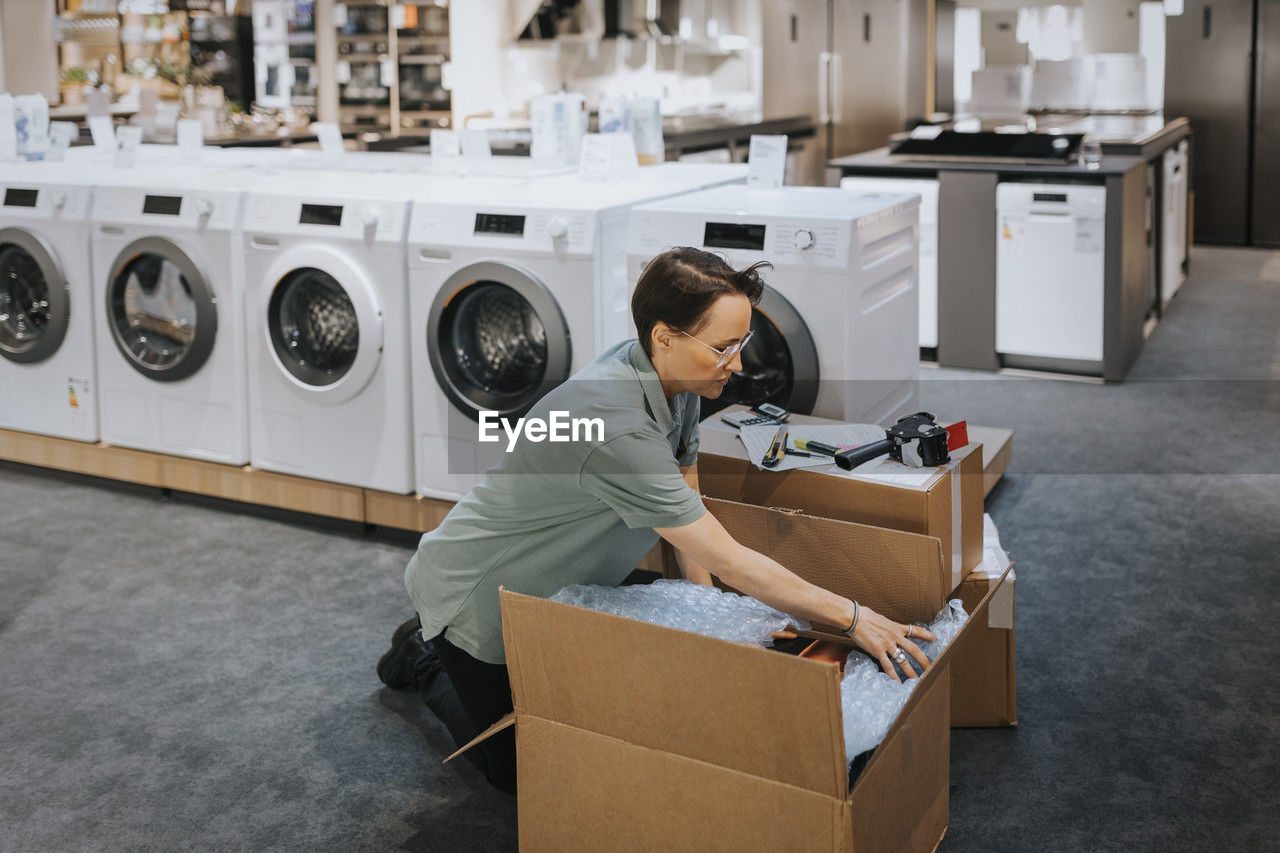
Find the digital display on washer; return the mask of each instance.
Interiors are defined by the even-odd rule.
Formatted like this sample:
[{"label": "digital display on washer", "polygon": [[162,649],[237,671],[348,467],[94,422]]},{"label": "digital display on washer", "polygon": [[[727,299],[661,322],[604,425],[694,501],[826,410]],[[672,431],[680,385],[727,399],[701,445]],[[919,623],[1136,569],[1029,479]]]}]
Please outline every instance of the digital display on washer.
[{"label": "digital display on washer", "polygon": [[709,222],[705,224],[703,245],[708,248],[743,249],[760,251],[764,249],[766,225]]},{"label": "digital display on washer", "polygon": [[483,213],[476,213],[474,233],[479,234],[486,233],[519,236],[523,235],[526,217],[522,215],[514,215]]},{"label": "digital display on washer", "polygon": [[1055,193],[1035,192],[1033,195],[1033,201],[1038,202],[1047,202],[1066,203],[1068,199],[1067,193]]},{"label": "digital display on washer", "polygon": [[343,212],[343,206],[337,205],[327,205],[309,204],[303,203],[301,207],[299,223],[330,226],[341,226]]},{"label": "digital display on washer", "polygon": [[9,188],[5,189],[4,206],[23,207],[33,208],[36,207],[38,190],[34,189]]},{"label": "digital display on washer", "polygon": [[183,198],[179,196],[162,196],[149,194],[144,197],[143,214],[149,214],[175,216],[179,215]]}]

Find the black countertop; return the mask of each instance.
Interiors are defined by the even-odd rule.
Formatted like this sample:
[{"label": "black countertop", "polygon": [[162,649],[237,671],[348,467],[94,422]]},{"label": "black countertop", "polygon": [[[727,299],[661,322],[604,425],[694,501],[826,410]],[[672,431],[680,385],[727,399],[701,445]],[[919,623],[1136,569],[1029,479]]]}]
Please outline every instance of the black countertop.
[{"label": "black countertop", "polygon": [[1096,169],[1088,169],[1074,162],[1040,162],[936,158],[891,155],[886,147],[830,160],[827,167],[841,170],[843,174],[883,175],[887,174],[918,175],[946,170],[955,171],[996,172],[1011,175],[1040,175],[1088,182],[1123,173],[1161,154],[1191,134],[1190,123],[1183,117],[1168,122],[1152,117],[1098,116],[1060,117],[1061,121],[1040,124],[1061,132],[1084,133],[1102,144],[1103,156]]},{"label": "black countertop", "polygon": [[887,147],[829,160],[828,168],[838,169],[845,175],[910,175],[921,176],[946,171],[994,172],[1011,175],[1041,175],[1047,177],[1068,178],[1083,182],[1100,182],[1107,176],[1125,173],[1146,161],[1145,157],[1104,154],[1096,168],[1090,169],[1073,162],[1060,162],[1032,163],[1021,161],[928,159],[921,157],[892,155]]}]

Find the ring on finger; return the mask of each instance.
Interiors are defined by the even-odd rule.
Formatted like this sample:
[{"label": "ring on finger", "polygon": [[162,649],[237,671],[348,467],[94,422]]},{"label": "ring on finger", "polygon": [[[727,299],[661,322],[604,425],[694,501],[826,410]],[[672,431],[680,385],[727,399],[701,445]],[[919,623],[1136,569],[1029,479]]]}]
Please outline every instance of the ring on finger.
[{"label": "ring on finger", "polygon": [[895,651],[891,657],[892,662],[899,665],[906,661],[906,652],[900,647],[895,647]]},{"label": "ring on finger", "polygon": [[906,625],[906,632],[905,636],[910,639],[914,638],[914,625]]}]

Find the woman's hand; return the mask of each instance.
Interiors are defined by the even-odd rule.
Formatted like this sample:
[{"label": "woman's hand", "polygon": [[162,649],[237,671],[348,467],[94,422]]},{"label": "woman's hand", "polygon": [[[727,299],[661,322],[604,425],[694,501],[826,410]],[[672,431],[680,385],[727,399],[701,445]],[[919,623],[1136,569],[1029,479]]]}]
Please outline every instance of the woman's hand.
[{"label": "woman's hand", "polygon": [[[931,665],[923,650],[912,640],[933,641],[937,638],[928,630],[917,626],[898,623],[862,606],[854,631],[851,636],[855,643],[880,664],[883,670],[896,681],[901,681],[894,668],[893,657],[901,651],[916,660],[926,672]],[[906,658],[901,657],[899,667],[908,679],[918,676]]]}]

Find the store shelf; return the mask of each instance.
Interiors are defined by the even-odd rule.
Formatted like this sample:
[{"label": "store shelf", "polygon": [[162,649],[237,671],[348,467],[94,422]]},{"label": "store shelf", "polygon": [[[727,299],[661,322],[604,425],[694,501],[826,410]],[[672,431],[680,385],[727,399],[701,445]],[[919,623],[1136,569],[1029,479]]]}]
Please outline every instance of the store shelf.
[{"label": "store shelf", "polygon": [[238,467],[111,446],[103,443],[86,443],[0,429],[0,458],[8,461],[126,482],[352,521],[365,521],[364,489],[260,470],[249,466]]}]

